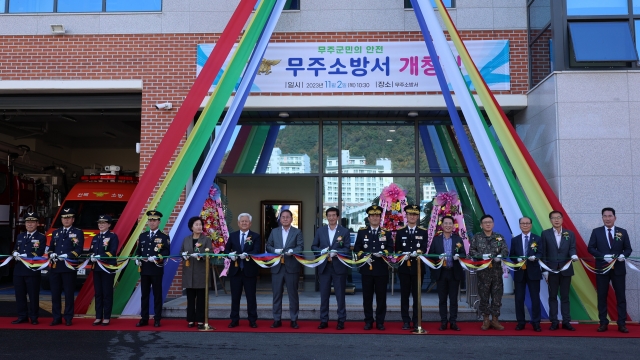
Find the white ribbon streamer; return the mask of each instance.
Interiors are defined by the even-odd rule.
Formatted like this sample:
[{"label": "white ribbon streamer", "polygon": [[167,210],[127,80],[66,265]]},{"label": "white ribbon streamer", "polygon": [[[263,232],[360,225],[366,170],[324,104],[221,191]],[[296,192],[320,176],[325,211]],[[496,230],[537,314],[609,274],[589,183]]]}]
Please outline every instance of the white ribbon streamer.
[{"label": "white ribbon streamer", "polygon": [[556,273],[556,274],[566,270],[571,266],[572,261],[570,260],[559,270],[553,270],[548,267],[543,261],[539,260],[540,265],[544,270],[549,272]]}]

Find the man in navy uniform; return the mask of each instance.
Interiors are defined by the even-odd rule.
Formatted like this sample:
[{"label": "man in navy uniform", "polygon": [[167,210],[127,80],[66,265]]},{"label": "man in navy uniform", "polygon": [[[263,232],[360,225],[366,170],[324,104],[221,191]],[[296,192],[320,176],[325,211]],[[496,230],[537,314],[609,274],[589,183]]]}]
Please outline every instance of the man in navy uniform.
[{"label": "man in navy uniform", "polygon": [[231,321],[228,327],[231,328],[238,326],[240,317],[240,303],[243,289],[244,289],[247,305],[248,320],[251,328],[257,328],[257,306],[256,291],[257,277],[259,273],[259,267],[255,262],[250,259],[249,254],[261,254],[261,238],[259,234],[250,230],[252,220],[252,216],[247,213],[241,213],[238,217],[238,226],[240,230],[230,234],[224,252],[231,255],[232,264],[229,269],[229,277],[232,297],[230,317]]},{"label": "man in navy uniform", "polygon": [[542,271],[538,260],[545,252],[545,244],[538,235],[531,233],[532,226],[532,222],[531,218],[525,216],[519,219],[519,225],[522,233],[512,239],[509,257],[514,261],[519,262],[527,262],[519,269],[514,271],[515,297],[515,307],[517,323],[515,330],[519,331],[525,329],[525,302],[526,288],[528,288],[531,300],[531,321],[534,331],[541,332],[540,322],[541,318],[540,283],[542,279]]},{"label": "man in navy uniform", "polygon": [[385,330],[384,323],[387,308],[386,304],[387,288],[389,277],[389,267],[381,257],[388,254],[389,250],[393,251],[393,239],[390,233],[380,227],[382,208],[376,205],[372,205],[366,209],[370,226],[359,229],[354,247],[354,251],[360,259],[372,253],[372,256],[365,265],[358,268],[362,276],[363,298],[363,307],[365,318],[364,330],[371,330],[374,322],[373,311],[373,297],[375,292],[376,298],[376,316],[375,320],[378,330]]},{"label": "man in navy uniform", "polygon": [[108,215],[100,215],[97,222],[100,233],[93,238],[90,249],[91,255],[91,260],[94,264],[92,267],[93,271],[93,275],[95,298],[95,305],[96,319],[93,324],[95,326],[100,325],[105,326],[109,325],[112,310],[113,298],[113,289],[115,277],[115,272],[95,264],[99,260],[110,265],[116,265],[117,261],[115,257],[118,248],[119,240],[116,234],[109,230],[113,219]]},{"label": "man in navy uniform", "polygon": [[329,313],[329,301],[331,290],[331,284],[333,284],[337,305],[338,323],[336,329],[343,330],[346,319],[346,303],[345,296],[348,267],[335,257],[337,253],[348,255],[350,254],[350,234],[349,230],[338,224],[339,216],[339,211],[336,207],[331,207],[326,210],[326,217],[329,224],[318,229],[314,238],[311,249],[321,254],[330,253],[326,261],[317,267],[318,271],[321,298],[320,313],[320,324],[317,329],[323,329],[328,327]]},{"label": "man in navy uniform", "polygon": [[158,229],[162,215],[159,211],[151,210],[146,213],[148,220],[148,225],[150,230],[141,234],[137,242],[136,257],[137,255],[136,263],[140,268],[141,278],[140,282],[141,292],[141,320],[136,324],[136,328],[148,325],[149,315],[149,300],[151,288],[153,288],[154,304],[154,327],[160,327],[160,323],[162,316],[162,282],[164,271],[164,267],[163,256],[170,256],[170,237]]},{"label": "man in navy uniform", "polygon": [[[421,260],[416,257],[427,252],[427,247],[428,237],[426,229],[417,226],[420,214],[420,208],[415,205],[409,205],[404,208],[407,219],[407,225],[396,232],[396,252],[402,253],[410,256],[400,266],[398,270],[401,292],[401,299],[400,301],[403,324],[402,330],[411,330],[412,328],[410,323],[412,320],[414,328],[418,326],[417,322],[418,318],[418,293],[420,290],[418,287],[418,279],[422,285],[422,279],[426,269]],[[411,318],[409,315],[409,296],[411,295],[413,299],[413,313]],[[421,266],[420,278],[418,278],[417,270]]]},{"label": "man in navy uniform", "polygon": [[50,325],[53,326],[61,324],[61,295],[64,291],[65,301],[64,317],[66,326],[71,326],[74,313],[74,294],[77,270],[66,267],[65,260],[74,260],[78,258],[83,248],[84,236],[82,230],[73,226],[75,219],[75,211],[71,208],[63,208],[60,216],[63,227],[55,230],[52,234],[52,238],[49,248],[49,257],[53,263],[49,272],[50,276],[52,309],[53,319]]},{"label": "man in navy uniform", "polygon": [[628,333],[629,331],[626,326],[627,309],[625,289],[626,283],[626,267],[624,262],[631,254],[632,250],[629,237],[627,231],[620,227],[615,226],[616,217],[614,208],[606,207],[601,212],[604,226],[593,229],[588,246],[589,253],[595,257],[596,269],[603,269],[610,264],[613,260],[617,260],[612,269],[603,274],[596,274],[597,302],[600,324],[597,332],[603,332],[608,330],[607,306],[607,300],[610,282],[613,287],[616,296],[618,317],[617,322],[619,331],[623,333]]},{"label": "man in navy uniform", "polygon": [[[39,296],[41,277],[41,272],[31,270],[17,258],[30,259],[37,257],[42,257],[44,253],[46,245],[46,239],[45,235],[37,231],[38,219],[37,214],[30,212],[25,215],[25,225],[27,232],[19,234],[16,242],[16,246],[13,255],[16,260],[13,277],[18,318],[11,323],[16,324],[27,322],[29,318],[34,326],[38,324],[39,308]],[[27,306],[27,294],[29,298],[29,303]]]}]

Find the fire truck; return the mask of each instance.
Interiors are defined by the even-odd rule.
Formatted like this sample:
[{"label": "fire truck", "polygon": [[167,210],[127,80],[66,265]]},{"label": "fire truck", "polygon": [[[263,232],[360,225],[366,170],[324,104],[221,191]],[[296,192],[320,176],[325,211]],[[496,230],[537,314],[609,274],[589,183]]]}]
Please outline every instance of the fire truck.
[{"label": "fire truck", "polygon": [[[72,187],[57,212],[50,227],[45,234],[47,238],[47,245],[49,247],[53,231],[62,226],[60,212],[64,208],[73,208],[76,214],[73,226],[83,230],[84,237],[83,255],[88,254],[93,237],[100,233],[96,223],[99,215],[108,214],[114,219],[111,227],[112,231],[131,196],[138,182],[138,177],[125,175],[119,175],[112,171],[112,173],[102,173],[98,175],[85,175],[81,177],[79,182]],[[45,290],[50,288],[48,270],[42,270],[42,286]],[[78,269],[78,282],[83,283],[91,269]],[[118,168],[114,166],[106,166],[107,170]],[[127,239],[119,239],[124,242]]]}]

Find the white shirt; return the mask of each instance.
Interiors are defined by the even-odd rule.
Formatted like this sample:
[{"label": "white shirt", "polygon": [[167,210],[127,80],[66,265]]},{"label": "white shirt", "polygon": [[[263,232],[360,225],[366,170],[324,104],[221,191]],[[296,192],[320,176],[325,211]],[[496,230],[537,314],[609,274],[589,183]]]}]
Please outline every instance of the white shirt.
[{"label": "white shirt", "polygon": [[556,240],[558,249],[559,248],[560,248],[562,232],[562,227],[560,231],[561,232],[557,232],[555,228],[553,228],[553,230]]},{"label": "white shirt", "polygon": [[335,234],[337,230],[337,223],[333,231],[329,225],[328,228],[328,233],[330,244],[331,245],[335,236]]},{"label": "white shirt", "polygon": [[410,234],[415,234],[415,231],[416,227],[411,228],[410,226],[408,229]]},{"label": "white shirt", "polygon": [[377,233],[378,233],[379,227],[377,228],[371,228],[371,230]]},{"label": "white shirt", "polygon": [[291,228],[290,226],[288,231],[284,229],[286,228],[282,227],[282,234],[283,248],[286,243],[287,238],[289,233],[289,231]]},{"label": "white shirt", "polygon": [[[611,241],[610,241],[608,236],[609,230],[610,229],[605,226],[604,225],[605,231],[605,237],[606,237],[609,244],[609,248],[613,248],[612,247]],[[615,226],[611,227],[611,234],[612,238],[615,238]]]}]

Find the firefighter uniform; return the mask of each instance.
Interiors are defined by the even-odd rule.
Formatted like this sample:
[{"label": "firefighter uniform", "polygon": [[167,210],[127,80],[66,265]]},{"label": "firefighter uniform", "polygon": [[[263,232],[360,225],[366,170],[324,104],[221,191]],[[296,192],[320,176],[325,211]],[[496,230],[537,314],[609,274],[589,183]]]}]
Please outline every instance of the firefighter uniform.
[{"label": "firefighter uniform", "polygon": [[[403,328],[407,331],[407,324],[413,321],[414,327],[417,326],[418,313],[417,302],[419,289],[418,284],[418,278],[421,283],[426,270],[424,263],[416,257],[410,257],[402,263],[398,269],[401,292],[401,314],[404,325]],[[404,227],[400,229],[396,232],[396,252],[403,253],[409,253],[413,255],[427,252],[427,245],[428,239],[427,230],[421,227],[415,226],[414,228]],[[415,205],[408,205],[404,209],[407,214],[413,214],[420,215],[420,208]],[[409,315],[409,296],[412,295],[413,301],[413,313],[411,318]],[[418,277],[417,270],[420,265],[421,269],[420,278]]]},{"label": "firefighter uniform", "polygon": [[[156,229],[156,231],[146,231],[140,235],[137,243],[136,256],[140,257],[139,261],[141,277],[140,283],[141,291],[141,320],[137,326],[146,326],[149,319],[149,300],[151,288],[153,288],[154,304],[154,326],[160,326],[160,321],[162,317],[162,282],[164,271],[164,263],[162,258],[170,255],[170,240],[169,236]],[[160,220],[162,215],[159,211],[151,210],[146,213],[149,220]],[[155,261],[146,261],[151,256],[157,257]]]},{"label": "firefighter uniform", "polygon": [[[13,275],[13,281],[15,292],[18,319],[12,322],[15,324],[26,322],[29,318],[32,324],[38,324],[39,310],[39,298],[41,278],[41,272],[32,270],[16,258],[16,262]],[[44,234],[36,231],[31,233],[25,232],[18,235],[14,252],[14,256],[19,256],[24,259],[32,259],[35,257],[42,257],[44,253],[46,245],[46,238]],[[35,213],[27,213],[25,217],[25,221],[40,221]],[[28,294],[29,302],[27,302],[27,296]]]},{"label": "firefighter uniform", "polygon": [[[386,304],[387,288],[389,277],[389,268],[386,262],[380,257],[372,256],[369,263],[360,267],[359,270],[362,276],[363,298],[363,307],[365,318],[365,329],[370,330],[374,321],[373,310],[373,297],[375,292],[376,300],[376,315],[375,319],[378,329],[384,330],[384,322],[387,308]],[[360,259],[370,254],[382,252],[386,255],[390,250],[393,251],[393,240],[391,234],[381,227],[374,229],[370,227],[363,227],[358,230],[356,241],[354,247],[354,251]],[[367,215],[381,215],[382,209],[378,206],[374,205],[366,209]]]},{"label": "firefighter uniform", "polygon": [[[89,250],[92,255],[92,263],[95,299],[96,320],[110,320],[113,302],[113,289],[115,277],[115,272],[97,263],[98,260],[105,264],[116,265],[117,259],[115,258],[119,244],[119,240],[117,235],[109,230],[97,235],[92,239],[90,250]],[[98,221],[103,222],[112,223],[112,218],[108,215],[100,215]],[[99,321],[94,324],[100,324]],[[108,322],[102,325],[108,325]]]},{"label": "firefighter uniform", "polygon": [[[63,315],[67,326],[71,326],[74,313],[74,293],[77,274],[77,270],[69,267],[65,262],[65,258],[68,260],[77,260],[83,249],[84,236],[82,230],[72,226],[68,228],[62,227],[53,231],[51,242],[49,248],[49,258],[53,261],[49,272],[50,276],[52,309],[53,320],[51,326],[60,324]],[[61,218],[71,218],[75,217],[75,211],[71,208],[64,208],[61,212]],[[64,314],[61,314],[61,296],[64,291],[65,305]]]}]

